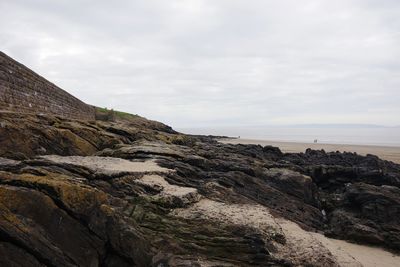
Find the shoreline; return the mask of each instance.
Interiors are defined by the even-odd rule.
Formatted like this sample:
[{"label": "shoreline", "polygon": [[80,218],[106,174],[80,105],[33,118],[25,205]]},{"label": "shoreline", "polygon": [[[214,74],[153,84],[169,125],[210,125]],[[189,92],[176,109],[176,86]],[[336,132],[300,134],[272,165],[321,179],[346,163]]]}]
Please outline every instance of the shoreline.
[{"label": "shoreline", "polygon": [[385,160],[388,160],[400,164],[400,147],[392,146],[367,145],[349,144],[334,144],[312,143],[291,142],[279,141],[261,140],[253,139],[231,138],[225,138],[217,140],[222,143],[233,144],[256,144],[264,146],[269,145],[274,146],[280,148],[282,152],[287,153],[304,153],[307,148],[310,148],[314,150],[319,150],[323,149],[327,152],[333,152],[337,151],[344,152],[354,152],[361,155],[365,155],[370,154],[375,155]]}]

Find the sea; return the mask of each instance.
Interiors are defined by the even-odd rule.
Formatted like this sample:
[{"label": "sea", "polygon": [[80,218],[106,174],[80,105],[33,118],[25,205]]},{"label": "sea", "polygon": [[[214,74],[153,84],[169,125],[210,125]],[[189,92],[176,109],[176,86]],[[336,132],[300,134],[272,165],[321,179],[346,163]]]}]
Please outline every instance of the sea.
[{"label": "sea", "polygon": [[316,139],[317,143],[330,144],[373,145],[378,146],[383,146],[400,147],[400,127],[361,126],[356,126],[352,125],[346,126],[337,126],[332,125],[328,126],[258,126],[236,127],[208,127],[186,128],[176,128],[177,131],[188,134],[205,135],[211,135],[235,137],[239,137],[245,139],[249,139],[275,141],[305,143],[313,143]]}]

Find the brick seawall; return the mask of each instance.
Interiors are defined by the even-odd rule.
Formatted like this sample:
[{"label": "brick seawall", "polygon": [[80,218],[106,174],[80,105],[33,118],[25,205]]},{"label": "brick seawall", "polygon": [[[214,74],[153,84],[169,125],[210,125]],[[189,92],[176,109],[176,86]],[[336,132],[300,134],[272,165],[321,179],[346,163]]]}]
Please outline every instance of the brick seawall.
[{"label": "brick seawall", "polygon": [[90,120],[95,119],[95,110],[93,106],[88,105],[55,85],[23,65],[14,60],[0,51],[0,110],[6,110],[27,113],[38,113],[51,114],[73,119]]}]

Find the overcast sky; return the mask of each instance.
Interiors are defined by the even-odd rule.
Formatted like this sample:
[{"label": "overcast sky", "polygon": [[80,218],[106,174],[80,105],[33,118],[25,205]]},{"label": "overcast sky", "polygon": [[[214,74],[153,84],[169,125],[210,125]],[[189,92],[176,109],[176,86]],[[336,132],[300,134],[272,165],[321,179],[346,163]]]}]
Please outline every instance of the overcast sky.
[{"label": "overcast sky", "polygon": [[79,0],[0,0],[0,49],[87,103],[134,113],[178,127],[329,123],[366,123],[390,125],[400,125],[400,0],[394,0],[215,0],[147,0],[139,1]]}]

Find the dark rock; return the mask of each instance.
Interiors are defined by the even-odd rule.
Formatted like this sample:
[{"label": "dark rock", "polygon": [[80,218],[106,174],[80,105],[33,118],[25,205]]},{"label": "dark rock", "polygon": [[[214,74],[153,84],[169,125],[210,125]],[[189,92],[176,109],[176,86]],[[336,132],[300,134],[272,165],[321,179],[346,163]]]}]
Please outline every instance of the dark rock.
[{"label": "dark rock", "polygon": [[330,215],[331,218],[329,224],[331,228],[330,233],[340,237],[373,244],[384,244],[389,247],[398,250],[400,249],[400,239],[399,235],[400,229],[400,188],[392,186],[376,186],[363,183],[355,183],[347,186],[342,198],[337,207]]},{"label": "dark rock", "polygon": [[276,169],[272,168],[272,169],[265,170],[264,174],[267,182],[273,187],[279,190],[288,194],[299,198],[306,203],[317,206],[318,204],[317,188],[310,177],[287,169]]},{"label": "dark rock", "polygon": [[[0,264],[9,264],[14,256],[19,257],[15,262],[27,266],[154,266],[161,263],[166,266],[195,265],[201,260],[206,264],[218,266],[230,265],[251,266],[293,265],[293,259],[274,258],[274,253],[278,247],[275,242],[284,247],[291,242],[282,232],[266,237],[249,226],[221,223],[199,217],[185,219],[172,215],[171,210],[190,208],[203,198],[233,205],[258,205],[267,209],[273,216],[295,222],[305,230],[324,231],[333,237],[400,250],[400,166],[371,155],[364,157],[357,154],[308,150],[304,153],[283,153],[277,148],[268,146],[220,144],[209,137],[186,136],[175,133],[161,125],[149,121],[83,122],[45,116],[1,114],[8,127],[0,128],[0,154],[9,158],[0,158]],[[160,165],[154,170],[124,169],[127,163],[138,162],[144,163],[149,160]],[[335,259],[323,252],[324,262],[334,266]],[[51,153],[64,156],[86,156],[82,157],[37,156],[44,153]],[[149,174],[154,179],[160,178],[162,182],[146,183]],[[301,258],[297,261],[304,265],[311,264],[310,259]],[[120,166],[114,169],[112,163]]]},{"label": "dark rock", "polygon": [[46,266],[42,263],[33,256],[23,249],[22,248],[7,242],[0,242],[0,266],[22,266],[41,267]]}]

